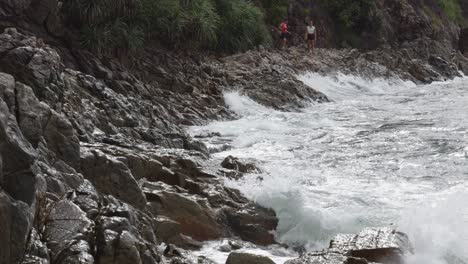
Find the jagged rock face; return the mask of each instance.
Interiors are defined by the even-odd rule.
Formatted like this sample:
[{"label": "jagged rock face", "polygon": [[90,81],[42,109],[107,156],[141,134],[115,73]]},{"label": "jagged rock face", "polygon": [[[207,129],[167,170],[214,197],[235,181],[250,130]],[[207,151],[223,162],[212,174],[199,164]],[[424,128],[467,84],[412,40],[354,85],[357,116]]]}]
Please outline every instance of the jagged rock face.
[{"label": "jagged rock face", "polygon": [[363,264],[371,263],[394,264],[404,264],[403,256],[412,253],[412,247],[407,236],[403,233],[398,232],[391,228],[368,228],[356,235],[348,234],[340,234],[331,240],[329,248],[322,251],[308,253],[297,259],[288,261],[284,264],[321,264],[319,263],[336,264],[356,263]]},{"label": "jagged rock face", "polygon": [[[12,242],[0,250],[0,263],[15,263],[22,258],[25,263],[153,263],[172,257],[162,256],[156,246],[161,242],[171,243],[184,248],[200,248],[200,241],[236,235],[261,244],[275,243],[270,231],[276,229],[277,221],[274,212],[251,203],[237,191],[225,188],[217,175],[204,170],[207,154],[206,148],[188,137],[179,125],[182,120],[189,119],[199,122],[208,117],[222,116],[228,113],[220,101],[219,93],[213,96],[191,93],[186,91],[172,92],[144,83],[129,73],[113,72],[112,79],[102,81],[88,75],[65,68],[58,53],[35,38],[23,35],[10,28],[0,35],[0,71],[0,86],[0,239]],[[239,222],[257,228],[247,234],[239,227]],[[179,111],[192,111],[190,117]],[[189,104],[189,99],[200,103]],[[15,60],[10,65],[5,60]],[[240,211],[247,215],[236,215]]]}]

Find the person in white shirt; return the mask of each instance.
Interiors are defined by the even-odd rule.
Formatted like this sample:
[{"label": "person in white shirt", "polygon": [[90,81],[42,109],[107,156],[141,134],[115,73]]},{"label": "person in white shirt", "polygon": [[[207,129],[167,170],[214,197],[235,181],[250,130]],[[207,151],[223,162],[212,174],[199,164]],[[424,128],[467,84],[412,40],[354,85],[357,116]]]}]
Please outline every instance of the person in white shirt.
[{"label": "person in white shirt", "polygon": [[308,44],[308,48],[310,52],[313,52],[315,47],[315,43],[317,38],[317,31],[312,20],[310,20],[308,25],[307,26],[305,34],[305,40],[306,40]]}]

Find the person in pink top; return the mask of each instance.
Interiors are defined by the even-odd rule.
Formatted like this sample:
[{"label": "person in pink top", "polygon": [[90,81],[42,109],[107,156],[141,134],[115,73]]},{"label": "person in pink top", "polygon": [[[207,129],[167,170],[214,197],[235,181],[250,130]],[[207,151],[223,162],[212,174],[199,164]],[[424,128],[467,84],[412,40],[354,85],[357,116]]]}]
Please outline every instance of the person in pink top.
[{"label": "person in pink top", "polygon": [[280,25],[279,30],[280,28],[281,35],[280,33],[280,38],[282,41],[282,49],[286,48],[287,42],[288,39],[290,34],[288,30],[288,19],[284,19]]}]

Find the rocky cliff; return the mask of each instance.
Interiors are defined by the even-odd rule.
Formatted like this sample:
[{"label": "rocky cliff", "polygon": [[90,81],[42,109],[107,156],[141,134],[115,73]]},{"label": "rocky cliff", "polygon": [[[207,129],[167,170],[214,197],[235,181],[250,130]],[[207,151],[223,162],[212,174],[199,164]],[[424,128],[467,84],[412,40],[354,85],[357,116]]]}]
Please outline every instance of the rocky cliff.
[{"label": "rocky cliff", "polygon": [[[312,71],[328,74],[343,72],[370,77],[396,77],[422,82],[452,78],[462,71],[468,74],[468,61],[452,46],[443,41],[421,37],[395,47],[385,45],[363,53],[355,49],[320,50],[312,57],[305,54],[301,47],[279,52],[262,48],[244,53],[227,56],[200,54],[193,55],[149,47],[138,57],[124,62],[111,58],[100,58],[73,45],[73,32],[67,30],[61,22],[60,9],[61,2],[53,0],[0,0],[0,9],[0,112],[0,263],[184,263],[184,259],[175,248],[198,249],[203,241],[225,237],[235,237],[261,245],[276,243],[271,232],[277,225],[275,213],[248,200],[238,191],[222,186],[223,175],[242,173],[237,166],[211,164],[207,147],[186,135],[184,126],[204,123],[210,120],[236,118],[223,103],[223,91],[235,89],[270,107],[285,111],[296,110],[311,103],[328,101],[326,96],[304,85],[295,78],[297,74]],[[173,245],[162,251],[157,248],[161,242]]]}]

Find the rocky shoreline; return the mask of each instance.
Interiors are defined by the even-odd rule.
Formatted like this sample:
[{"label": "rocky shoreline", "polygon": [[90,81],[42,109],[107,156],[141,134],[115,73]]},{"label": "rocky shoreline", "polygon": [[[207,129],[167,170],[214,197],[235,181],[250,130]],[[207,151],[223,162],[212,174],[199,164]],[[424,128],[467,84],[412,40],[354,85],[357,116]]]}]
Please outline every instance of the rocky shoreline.
[{"label": "rocky shoreline", "polygon": [[[222,180],[226,174],[239,175],[253,168],[232,157],[223,164],[211,164],[207,147],[186,134],[185,127],[222,119],[237,118],[224,104],[223,92],[235,90],[266,106],[283,111],[294,111],[313,103],[329,102],[326,96],[297,80],[297,75],[311,71],[330,76],[339,72],[370,78],[399,78],[420,83],[451,79],[463,73],[468,74],[468,59],[449,45],[423,38],[398,48],[384,47],[371,51],[320,49],[311,57],[300,46],[281,52],[264,48],[224,57],[180,57],[173,53],[149,51],[130,67],[113,60],[100,59],[83,50],[73,55],[80,60],[80,67],[74,67],[63,50],[50,46],[41,39],[21,32],[14,28],[8,28],[0,36],[0,239],[0,263],[192,263],[179,252],[199,249],[204,241],[225,238],[235,238],[261,245],[276,244],[273,232],[278,222],[274,212],[247,199],[237,190],[225,187]],[[338,250],[333,246],[319,256],[333,255],[333,262],[310,260],[319,257],[315,253],[289,263],[363,263],[378,261],[373,259],[343,257],[354,253],[354,249]],[[371,240],[380,236],[380,231],[369,232],[358,237],[367,236]],[[355,238],[343,237],[342,245],[356,244]],[[386,236],[396,240],[394,231],[385,229]],[[162,251],[157,247],[162,243],[169,245]],[[381,263],[399,263],[393,259]],[[198,263],[211,263],[202,259]]]}]

